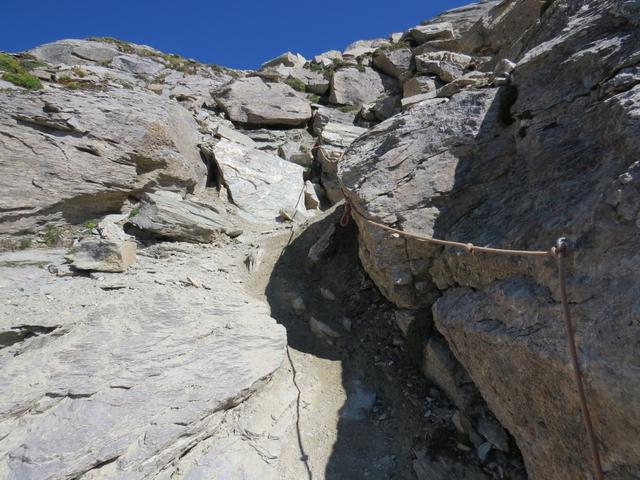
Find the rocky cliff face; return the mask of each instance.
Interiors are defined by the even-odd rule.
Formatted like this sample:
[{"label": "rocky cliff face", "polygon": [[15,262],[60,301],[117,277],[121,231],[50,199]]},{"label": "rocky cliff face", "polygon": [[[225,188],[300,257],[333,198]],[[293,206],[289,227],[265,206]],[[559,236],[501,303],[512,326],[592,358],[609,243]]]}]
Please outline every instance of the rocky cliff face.
[{"label": "rocky cliff face", "polygon": [[[569,235],[578,245],[571,266],[570,295],[577,322],[577,337],[608,478],[636,478],[640,444],[636,441],[640,418],[632,398],[638,398],[638,363],[634,358],[639,335],[634,313],[639,291],[633,279],[638,241],[638,191],[636,187],[639,78],[637,68],[639,2],[579,1],[551,2],[503,2],[484,15],[456,44],[456,53],[492,56],[478,68],[495,72],[492,83],[481,89],[467,87],[447,100],[427,100],[371,129],[351,146],[338,170],[352,202],[373,218],[413,232],[485,246],[547,250],[558,236]],[[502,423],[514,435],[526,461],[530,478],[583,479],[590,465],[559,314],[557,275],[553,262],[470,254],[391,236],[356,217],[360,228],[360,258],[386,297],[404,309],[433,308],[434,323]],[[515,63],[507,81],[498,80],[507,59]]]},{"label": "rocky cliff face", "polygon": [[[0,247],[0,467],[2,478],[227,478],[294,478],[367,472],[373,479],[407,475],[411,459],[417,479],[523,478],[516,455],[521,451],[530,479],[588,479],[589,460],[559,312],[557,269],[551,260],[472,255],[391,235],[356,216],[361,264],[389,304],[359,306],[363,325],[383,316],[397,324],[390,348],[406,346],[433,386],[410,400],[423,422],[407,419],[417,433],[402,467],[390,456],[372,459],[364,448],[359,463],[338,468],[309,462],[303,447],[300,418],[328,429],[333,418],[312,418],[300,410],[301,391],[294,374],[316,360],[294,364],[283,328],[274,321],[284,311],[323,342],[371,364],[367,349],[392,383],[391,362],[379,358],[380,342],[356,329],[340,309],[367,289],[351,280],[352,263],[340,260],[350,244],[328,219],[307,228],[320,211],[344,199],[371,218],[410,232],[488,246],[548,250],[559,236],[568,235],[578,247],[570,262],[569,289],[587,388],[608,479],[640,477],[638,323],[637,256],[640,196],[638,183],[640,4],[637,0],[488,0],[446,12],[387,39],[362,40],[308,60],[289,52],[266,62],[258,71],[235,71],[109,38],[57,41],[17,55],[0,54]],[[356,382],[338,422],[353,421],[349,409],[379,409],[379,400]],[[309,253],[276,266],[297,231]],[[317,289],[322,299],[290,296],[283,288],[316,289],[315,277],[334,285]],[[258,284],[270,277],[277,304],[269,312]],[[302,386],[327,375],[301,370]],[[418,381],[399,383],[395,396]],[[327,445],[313,443],[323,457]],[[313,404],[314,416],[328,414]]]}]

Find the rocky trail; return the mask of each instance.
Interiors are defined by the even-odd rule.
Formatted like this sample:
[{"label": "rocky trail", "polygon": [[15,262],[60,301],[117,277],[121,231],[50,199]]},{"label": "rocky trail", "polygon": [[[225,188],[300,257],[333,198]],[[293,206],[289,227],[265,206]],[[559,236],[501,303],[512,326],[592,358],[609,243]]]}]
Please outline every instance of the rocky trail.
[{"label": "rocky trail", "polygon": [[553,258],[496,256],[419,241],[415,237],[431,237],[484,247],[548,251],[558,237],[568,236],[574,250],[566,261],[566,283],[586,392],[606,480],[640,479],[640,376],[639,345],[640,143],[640,0],[484,0],[445,12],[386,38],[355,41],[342,51],[330,50],[309,59],[288,51],[252,71],[232,70],[109,37],[59,40],[21,53],[0,53],[0,479],[315,480],[586,480],[594,478],[562,320],[561,281]]}]

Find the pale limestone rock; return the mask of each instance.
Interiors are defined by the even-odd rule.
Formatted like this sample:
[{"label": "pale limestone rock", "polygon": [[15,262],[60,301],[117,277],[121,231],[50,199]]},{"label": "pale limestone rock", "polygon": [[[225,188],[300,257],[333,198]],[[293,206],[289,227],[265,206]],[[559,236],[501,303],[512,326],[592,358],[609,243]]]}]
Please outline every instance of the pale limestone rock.
[{"label": "pale limestone rock", "polygon": [[249,77],[236,80],[228,87],[218,94],[215,99],[218,104],[227,114],[232,121],[252,125],[283,125],[296,126],[304,124],[312,117],[309,102],[287,85],[279,83],[267,83],[257,77]]}]

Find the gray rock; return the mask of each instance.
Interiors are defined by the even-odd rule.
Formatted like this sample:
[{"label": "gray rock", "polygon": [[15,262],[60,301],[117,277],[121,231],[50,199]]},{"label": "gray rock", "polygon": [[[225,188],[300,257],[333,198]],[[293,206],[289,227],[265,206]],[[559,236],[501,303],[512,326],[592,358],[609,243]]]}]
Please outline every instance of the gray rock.
[{"label": "gray rock", "polygon": [[467,373],[453,355],[445,341],[440,336],[432,336],[426,343],[423,350],[421,368],[426,377],[439,387],[458,408],[465,412],[469,412],[475,404],[480,401],[478,390]]},{"label": "gray rock", "polygon": [[317,210],[320,205],[320,201],[317,195],[316,190],[314,185],[311,181],[307,180],[304,187],[305,202],[305,206],[307,210]]},{"label": "gray rock", "polygon": [[387,47],[391,44],[388,40],[379,38],[381,39],[363,40],[359,40],[352,43],[346,47],[342,54],[342,56],[345,61],[354,61],[364,56],[369,55],[376,51],[378,48]]},{"label": "gray rock", "polygon": [[[463,91],[446,103],[421,102],[409,110],[380,124],[351,145],[338,167],[342,181],[349,191],[351,201],[373,218],[389,224],[409,225],[412,231],[432,235],[434,222],[439,216],[438,208],[430,205],[421,207],[423,198],[441,194],[454,186],[451,176],[455,171],[459,155],[471,155],[474,150],[472,141],[478,134],[495,95],[495,90],[480,91]],[[364,222],[356,215],[361,237],[360,256],[363,264],[384,295],[402,308],[414,308],[422,303],[429,305],[439,295],[428,286],[432,283],[428,260],[440,249],[428,244],[411,244],[407,247],[404,240],[391,238],[386,233]],[[412,171],[413,181],[420,182],[420,189],[405,184],[405,176]],[[368,180],[360,185],[355,196],[350,187],[359,183],[365,176]],[[422,163],[421,158],[431,158],[430,162]],[[404,205],[395,211],[394,205]],[[452,150],[449,145],[457,145]]]},{"label": "gray rock", "polygon": [[441,85],[436,76],[423,75],[419,75],[406,80],[403,84],[403,99],[417,95],[424,94],[436,91]]},{"label": "gray rock", "polygon": [[331,92],[329,98],[330,103],[345,105],[362,105],[368,103],[375,102],[382,95],[386,95],[398,91],[398,86],[395,80],[368,67],[361,67],[361,69],[352,67],[338,69],[334,74],[331,81]]},{"label": "gray rock", "polygon": [[508,59],[501,59],[496,65],[493,73],[497,75],[502,74],[510,74],[514,71],[516,67],[516,63],[513,62]]},{"label": "gray rock", "polygon": [[471,57],[467,55],[451,52],[442,51],[426,53],[416,56],[416,67],[418,72],[437,75],[443,82],[451,82],[462,75],[471,62]]},{"label": "gray rock", "polygon": [[331,66],[338,62],[342,61],[342,53],[337,50],[331,50],[318,55],[313,57],[313,62],[321,65],[326,68]]},{"label": "gray rock", "polygon": [[448,100],[444,98],[437,98],[437,91],[432,91],[427,93],[412,96],[401,100],[401,106],[403,111],[405,111],[416,105],[424,103],[425,104],[436,105],[444,103]]},{"label": "gray rock", "polygon": [[287,85],[279,83],[267,83],[257,77],[249,77],[236,80],[227,88],[214,97],[216,102],[227,114],[232,121],[252,125],[284,125],[297,126],[306,123],[311,117],[310,103]]},{"label": "gray rock", "polygon": [[226,225],[225,219],[215,208],[195,198],[183,199],[181,195],[171,192],[160,192],[145,194],[142,198],[138,213],[130,219],[131,223],[143,231],[151,234],[156,237],[181,241],[209,243],[217,236]]},{"label": "gray rock", "polygon": [[329,250],[333,241],[336,232],[335,225],[332,223],[322,234],[309,250],[307,257],[314,264],[319,263],[325,256]]},{"label": "gray rock", "polygon": [[[193,192],[205,185],[206,169],[197,150],[198,136],[197,127],[189,112],[178,105],[153,94],[127,90],[109,90],[105,92],[79,92],[59,90],[47,90],[35,93],[14,90],[0,94],[0,129],[3,133],[3,160],[0,164],[0,233],[35,230],[47,222],[63,222],[80,223],[108,212],[118,211],[130,195],[154,189],[168,189],[184,192]],[[47,113],[46,104],[55,105],[60,112]]]},{"label": "gray rock", "polygon": [[66,257],[71,262],[73,267],[79,270],[85,270],[107,272],[124,272],[136,262],[136,244],[134,241],[126,240],[119,241],[100,238],[88,238],[80,241]]},{"label": "gray rock", "polygon": [[255,148],[257,145],[255,141],[250,137],[234,129],[228,127],[222,124],[220,124],[215,127],[215,133],[219,138],[223,138],[247,147]]},{"label": "gray rock", "polygon": [[315,111],[312,124],[312,130],[314,135],[321,136],[324,127],[330,122],[333,122],[353,126],[355,119],[355,112],[342,112],[341,110],[320,105],[314,105],[314,109]]},{"label": "gray rock", "polygon": [[[570,235],[581,246],[569,262],[569,293],[587,392],[607,476],[628,480],[638,476],[640,418],[635,400],[640,397],[640,385],[634,358],[638,336],[633,317],[637,302],[638,190],[639,167],[637,162],[640,94],[638,83],[629,82],[617,92],[601,87],[637,61],[639,5],[635,2],[592,1],[587,5],[561,1],[550,4],[536,28],[519,28],[527,18],[526,11],[516,14],[518,7],[539,11],[539,2],[502,2],[491,16],[496,30],[484,37],[488,51],[517,49],[520,53],[501,56],[518,62],[511,85],[498,89],[463,90],[439,106],[419,104],[374,128],[349,148],[338,169],[351,201],[373,218],[416,233],[495,247],[547,250],[558,236]],[[405,308],[428,307],[444,292],[432,308],[436,325],[502,425],[514,436],[526,462],[529,479],[571,479],[584,477],[591,467],[558,304],[557,271],[553,261],[493,256],[471,256],[463,252],[392,238],[355,218],[360,228],[360,255],[368,272],[386,296]]]},{"label": "gray rock", "polygon": [[300,67],[305,64],[306,60],[302,55],[298,54],[294,54],[291,52],[286,52],[262,64],[261,69],[263,69],[274,66],[283,65],[289,67]]},{"label": "gray rock", "polygon": [[420,25],[412,28],[406,33],[405,37],[411,40],[417,44],[422,44],[428,41],[437,40],[446,40],[453,39],[454,37],[453,27],[451,23],[447,22],[442,22],[438,23],[433,23],[425,25]]},{"label": "gray rock", "polygon": [[315,140],[307,130],[301,129],[277,130],[259,129],[257,130],[248,130],[243,133],[253,141],[255,148],[266,151],[279,156],[283,159],[307,168],[311,166],[314,159],[313,148],[315,144]]},{"label": "gray rock", "polygon": [[251,221],[261,223],[276,221],[284,210],[291,219],[299,212],[303,214],[306,210],[304,206],[304,194],[303,171],[301,167],[266,152],[242,146],[226,140],[221,140],[210,150],[216,163],[223,183],[231,196],[232,202],[239,207],[240,215]]},{"label": "gray rock", "polygon": [[339,332],[326,323],[313,317],[310,317],[309,322],[309,326],[311,331],[318,337],[324,339],[333,339],[340,338],[341,336],[340,332]]},{"label": "gray rock", "polygon": [[104,42],[96,42],[85,40],[61,40],[55,42],[44,44],[29,51],[37,60],[51,64],[79,65],[106,62],[111,62],[120,52],[114,45]]},{"label": "gray rock", "polygon": [[122,70],[135,75],[145,75],[152,76],[158,74],[160,71],[165,69],[164,64],[155,61],[151,59],[129,54],[122,54],[122,55],[115,56],[111,62],[110,67]]},{"label": "gray rock", "polygon": [[353,125],[349,125],[332,121],[329,121],[323,128],[321,132],[320,141],[322,145],[327,145],[346,148],[352,144],[357,138],[367,132],[367,128],[358,127]]},{"label": "gray rock", "polygon": [[[37,263],[4,262],[6,254],[0,255],[0,298],[15,298],[16,302],[0,304],[0,331],[23,331],[24,336],[14,336],[16,341],[0,350],[0,477],[9,480],[86,477],[96,480],[158,478],[179,461],[186,467],[192,457],[182,456],[209,438],[219,442],[234,435],[224,425],[254,427],[256,445],[260,445],[277,458],[278,446],[294,418],[289,409],[295,394],[285,385],[259,398],[260,404],[248,405],[236,422],[238,410],[226,411],[262,389],[283,363],[286,341],[286,331],[269,316],[268,306],[254,300],[217,271],[239,261],[225,250],[180,247],[185,253],[160,245],[139,258],[140,266],[112,279],[125,278],[134,288],[104,290],[89,277],[55,278],[52,284],[50,274],[37,266],[38,256],[46,255],[45,262],[59,264],[63,254],[59,252],[19,252]],[[183,287],[170,282],[162,285],[153,280],[161,278],[197,278],[206,275],[214,289],[191,288],[186,296]],[[226,450],[215,455],[229,468],[257,468],[260,462],[267,471],[270,463],[248,456],[246,463]],[[274,444],[262,437],[272,431]],[[279,423],[271,420],[271,415],[281,415]],[[216,476],[203,469],[205,478]],[[253,449],[244,445],[245,456]],[[29,324],[27,332],[19,326]],[[212,465],[207,471],[218,472]]]},{"label": "gray rock", "polygon": [[413,60],[413,52],[408,48],[395,48],[382,50],[373,57],[373,63],[375,67],[384,73],[401,81],[408,79],[415,70],[415,63]]},{"label": "gray rock", "polygon": [[502,0],[481,0],[481,1],[448,10],[431,19],[421,22],[421,25],[429,25],[429,24],[446,22],[450,23],[456,36],[463,34],[473,27],[479,20],[493,8],[502,2]]}]

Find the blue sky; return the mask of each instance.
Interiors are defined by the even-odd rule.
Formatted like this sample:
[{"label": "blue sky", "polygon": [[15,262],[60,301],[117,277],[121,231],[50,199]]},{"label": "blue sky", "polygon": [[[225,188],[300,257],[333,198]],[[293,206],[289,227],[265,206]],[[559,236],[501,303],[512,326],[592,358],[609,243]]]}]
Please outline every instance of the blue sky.
[{"label": "blue sky", "polygon": [[138,43],[147,44],[169,53],[175,53],[207,63],[214,63],[237,68],[256,68],[264,61],[288,50],[299,52],[308,58],[323,51],[334,49],[341,50],[354,40],[387,36],[391,32],[404,30],[446,9],[470,3],[471,0],[414,0],[404,1],[380,0],[360,1],[338,0],[311,1],[307,0],[251,1],[229,0],[154,0],[72,0],[5,0],[2,8],[4,20],[0,32],[0,50],[14,52],[28,49],[40,44],[63,38],[85,38],[92,35],[111,36]]}]

